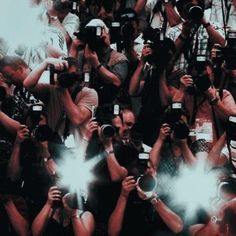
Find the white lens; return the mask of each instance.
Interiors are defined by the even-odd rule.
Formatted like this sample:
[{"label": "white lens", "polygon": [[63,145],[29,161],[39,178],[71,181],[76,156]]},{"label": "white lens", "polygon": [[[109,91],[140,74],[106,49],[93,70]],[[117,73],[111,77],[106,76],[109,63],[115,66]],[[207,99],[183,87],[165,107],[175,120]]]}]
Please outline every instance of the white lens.
[{"label": "white lens", "polygon": [[101,36],[102,34],[102,28],[101,27],[97,27],[96,30],[96,34],[97,36]]},{"label": "white lens", "polygon": [[90,80],[90,73],[86,72],[84,74],[84,82],[89,82]]}]

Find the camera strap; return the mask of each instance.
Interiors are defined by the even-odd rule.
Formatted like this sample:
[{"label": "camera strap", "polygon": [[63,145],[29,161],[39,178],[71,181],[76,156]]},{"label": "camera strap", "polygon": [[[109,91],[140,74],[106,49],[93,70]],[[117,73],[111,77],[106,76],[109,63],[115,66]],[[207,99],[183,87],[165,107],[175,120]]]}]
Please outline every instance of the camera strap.
[{"label": "camera strap", "polygon": [[[226,38],[227,32],[226,34],[226,29],[229,19],[230,12],[232,4],[231,0],[229,4],[228,1],[229,0],[221,0],[221,7],[222,13],[223,23],[224,33]],[[226,15],[225,13],[226,10]]]}]

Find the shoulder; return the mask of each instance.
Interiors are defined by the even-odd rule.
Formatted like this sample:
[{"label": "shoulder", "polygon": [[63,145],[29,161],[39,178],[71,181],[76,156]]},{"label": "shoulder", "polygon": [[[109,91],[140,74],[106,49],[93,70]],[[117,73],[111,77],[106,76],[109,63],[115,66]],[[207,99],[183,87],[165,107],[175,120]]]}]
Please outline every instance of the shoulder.
[{"label": "shoulder", "polygon": [[127,57],[123,54],[114,50],[112,50],[110,54],[110,61],[109,59],[110,64],[115,64],[126,61],[128,62],[128,61]]}]

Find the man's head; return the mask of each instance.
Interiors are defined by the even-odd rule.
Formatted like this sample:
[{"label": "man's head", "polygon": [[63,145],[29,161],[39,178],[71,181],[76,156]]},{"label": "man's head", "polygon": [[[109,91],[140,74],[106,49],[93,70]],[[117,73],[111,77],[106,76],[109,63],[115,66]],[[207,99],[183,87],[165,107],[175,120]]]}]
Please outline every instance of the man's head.
[{"label": "man's head", "polygon": [[134,113],[130,110],[128,109],[124,109],[118,117],[118,115],[113,117],[112,121],[112,125],[116,128],[118,132],[117,134],[117,138],[123,140],[121,139],[126,139],[128,135],[129,131],[133,126],[135,124],[136,120]]},{"label": "man's head", "polygon": [[[130,38],[134,39],[138,36],[139,32],[139,22],[137,14],[132,8],[126,8],[119,13],[118,20],[120,22],[121,26],[121,34],[125,37],[129,39]],[[125,41],[125,38],[124,39]]]},{"label": "man's head", "polygon": [[96,36],[100,37],[103,43],[103,47],[106,48],[110,46],[110,41],[109,30],[105,23],[100,19],[92,19],[86,24],[85,29],[86,30],[92,29],[96,29],[95,32],[96,34],[94,36],[93,41]]},{"label": "man's head", "polygon": [[4,56],[0,61],[0,71],[5,79],[17,85],[22,85],[22,84],[24,80],[28,75],[30,73],[30,69],[23,59],[17,56]]}]

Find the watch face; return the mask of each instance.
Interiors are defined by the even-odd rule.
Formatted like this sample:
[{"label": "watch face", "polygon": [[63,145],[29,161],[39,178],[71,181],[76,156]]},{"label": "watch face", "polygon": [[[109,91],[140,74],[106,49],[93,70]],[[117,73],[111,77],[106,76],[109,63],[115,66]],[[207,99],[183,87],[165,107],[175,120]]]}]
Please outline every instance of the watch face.
[{"label": "watch face", "polygon": [[211,222],[214,224],[220,224],[221,220],[216,217],[218,216],[212,216],[211,218]]}]

